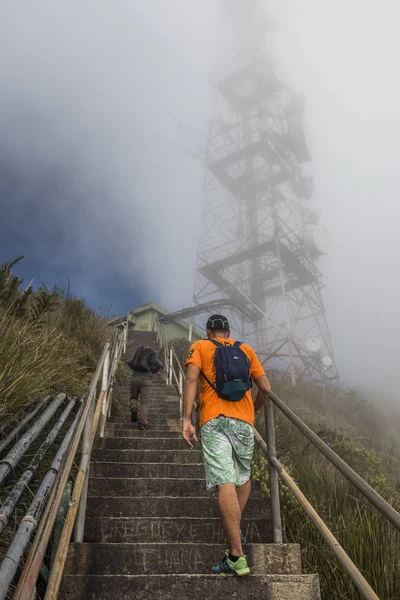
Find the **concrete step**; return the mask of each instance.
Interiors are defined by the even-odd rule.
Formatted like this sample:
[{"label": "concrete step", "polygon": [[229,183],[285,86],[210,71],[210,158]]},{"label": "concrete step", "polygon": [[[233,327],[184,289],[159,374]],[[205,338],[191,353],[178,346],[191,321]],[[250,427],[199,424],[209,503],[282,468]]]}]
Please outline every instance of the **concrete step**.
[{"label": "concrete step", "polygon": [[94,450],[92,453],[92,461],[103,462],[117,462],[121,463],[125,462],[136,463],[177,463],[181,464],[202,463],[202,454],[200,450],[190,450],[189,448],[180,450]]},{"label": "concrete step", "polygon": [[[149,423],[152,425],[156,424],[167,425],[167,424],[175,426],[177,425],[175,424],[180,422],[180,418],[171,418],[154,415],[150,414],[149,418]],[[108,423],[130,423],[130,414],[131,413],[127,412],[126,419],[120,415],[115,416],[108,419]],[[151,418],[151,423],[150,422]]]},{"label": "concrete step", "polygon": [[[175,386],[168,386],[165,384],[156,384],[153,380],[151,388],[152,396],[160,398],[164,397],[168,400],[173,400],[177,401],[178,396],[177,390]],[[130,380],[131,379],[127,380],[125,385],[121,385],[114,387],[121,395],[126,393],[129,397],[130,391]]]},{"label": "concrete step", "polygon": [[[204,492],[204,482],[197,478],[189,478],[185,479],[181,478],[162,478],[158,479],[148,478],[101,478],[91,476],[89,483],[89,496],[96,496],[100,497],[103,493],[108,496],[121,497],[119,496],[133,497],[171,497],[175,496],[180,497],[197,497]],[[251,498],[262,497],[260,482],[253,482],[251,494]]]},{"label": "concrete step", "polygon": [[[178,402],[174,401],[175,402],[159,401],[161,402],[150,403],[147,405],[150,413],[164,415],[173,412],[179,416],[180,414],[180,406]],[[120,406],[120,410],[122,410],[124,414],[130,416],[129,400],[127,397]]]},{"label": "concrete step", "polygon": [[134,438],[138,437],[150,439],[164,437],[162,438],[178,439],[182,439],[180,431],[167,431],[163,429],[158,430],[154,429],[153,430],[149,429],[141,432],[134,424],[128,423],[118,423],[112,424],[108,423],[105,430],[105,438],[121,437]]},{"label": "concrete step", "polygon": [[156,341],[157,339],[157,334],[155,331],[135,330],[130,329],[128,330],[127,339],[129,341],[136,341],[134,342],[144,341],[148,342],[149,341]]},{"label": "concrete step", "polygon": [[166,438],[162,437],[156,438],[148,438],[132,437],[130,438],[125,436],[119,437],[104,438],[100,443],[99,449],[106,450],[187,450],[187,445],[181,436],[177,438]]},{"label": "concrete step", "polygon": [[[180,421],[175,420],[178,421],[172,425],[163,423],[149,423],[147,427],[147,431],[181,432],[181,425]],[[122,427],[134,431],[138,429],[138,423],[134,424],[129,421],[131,420],[121,420],[121,416],[119,416],[117,421],[111,422],[116,424],[118,428]]]},{"label": "concrete step", "polygon": [[187,464],[139,463],[124,463],[110,461],[106,462],[91,462],[90,471],[92,477],[131,478],[189,478],[193,478],[204,479],[205,477],[203,461],[196,464]]},{"label": "concrete step", "polygon": [[[160,396],[164,394],[170,398],[174,397],[178,397],[178,393],[176,387],[173,385],[168,385],[163,381],[155,381],[154,378],[151,381],[151,391],[156,393]],[[131,390],[130,381],[130,376],[124,384],[116,385],[114,388],[120,392],[126,392],[128,395]]]},{"label": "concrete step", "polygon": [[[110,543],[163,542],[180,542],[201,544],[206,543],[222,543],[225,537],[219,518],[183,517],[123,517],[103,518],[94,516],[87,518],[85,528],[85,541],[92,543]],[[241,522],[242,532],[248,543],[271,543],[273,539],[272,524],[265,519],[245,518]]]},{"label": "concrete step", "polygon": [[63,600],[108,600],[113,597],[122,600],[172,600],[207,600],[214,598],[221,600],[243,599],[248,600],[320,600],[319,580],[317,575],[253,575],[241,578],[210,575],[186,575],[145,575],[85,576],[73,575],[65,576],[59,598]]},{"label": "concrete step", "polygon": [[[96,516],[105,518],[112,517],[178,517],[184,515],[188,517],[217,517],[218,513],[215,499],[207,495],[203,495],[200,488],[198,497],[154,497],[150,499],[146,497],[130,497],[94,496],[88,497],[87,516]],[[262,497],[249,500],[244,512],[244,518],[270,518],[269,504]]]},{"label": "concrete step", "polygon": [[[70,545],[68,556],[65,567],[65,574],[77,573],[80,567],[84,563],[86,575],[196,574],[209,574],[212,567],[220,562],[224,555],[226,544],[159,543],[111,544],[94,544],[80,543]],[[299,545],[247,544],[246,551],[249,566],[254,574],[301,574],[301,558]]]},{"label": "concrete step", "polygon": [[115,449],[160,450],[184,450],[188,448],[182,437],[178,438],[151,438],[129,437],[114,437],[110,438],[105,438],[100,442],[99,449]]},{"label": "concrete step", "polygon": [[[164,422],[168,420],[180,420],[180,414],[179,407],[174,407],[163,409],[159,407],[148,407],[148,418],[154,421],[162,421]],[[131,412],[128,406],[122,410],[119,415],[122,420],[126,419],[130,421],[131,417]]]},{"label": "concrete step", "polygon": [[165,425],[176,426],[180,424],[180,418],[178,417],[173,417],[169,418],[168,416],[164,417],[165,416],[159,416],[158,414],[152,415],[150,412],[149,416],[148,421],[150,425],[156,425],[154,424]]}]

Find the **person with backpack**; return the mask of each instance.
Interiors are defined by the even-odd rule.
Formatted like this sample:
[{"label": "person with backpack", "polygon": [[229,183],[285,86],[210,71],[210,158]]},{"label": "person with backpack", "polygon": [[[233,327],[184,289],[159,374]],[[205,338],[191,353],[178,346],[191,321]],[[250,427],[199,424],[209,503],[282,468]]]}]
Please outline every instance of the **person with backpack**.
[{"label": "person with backpack", "polygon": [[148,406],[150,398],[153,375],[163,368],[163,364],[157,357],[155,351],[151,348],[144,346],[140,346],[137,350],[131,360],[127,362],[128,366],[133,370],[130,386],[130,402],[129,406],[131,414],[131,422],[135,423],[139,420],[139,430],[146,430],[148,423]]},{"label": "person with backpack", "polygon": [[[207,339],[195,342],[190,349],[186,363],[187,373],[183,404],[182,437],[191,449],[198,440],[195,429],[191,421],[191,415],[196,396],[197,386],[200,379],[200,432],[205,469],[207,490],[212,491],[217,489],[219,513],[228,544],[223,560],[211,570],[215,574],[249,575],[250,571],[242,546],[245,541],[240,531],[241,516],[249,497],[251,486],[251,466],[254,449],[254,424],[255,412],[261,407],[271,391],[270,384],[255,352],[251,347],[231,339],[228,320],[222,315],[213,315],[208,320],[206,326]],[[253,381],[259,389],[254,403],[251,390]]]}]

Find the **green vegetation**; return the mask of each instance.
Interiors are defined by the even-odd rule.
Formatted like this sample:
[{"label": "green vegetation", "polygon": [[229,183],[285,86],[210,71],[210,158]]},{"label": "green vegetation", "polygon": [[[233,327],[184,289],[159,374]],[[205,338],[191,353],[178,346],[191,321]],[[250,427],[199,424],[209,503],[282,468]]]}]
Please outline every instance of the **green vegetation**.
[{"label": "green vegetation", "polygon": [[[400,534],[388,523],[306,439],[286,418],[275,410],[278,457],[298,485],[382,600],[394,600],[400,597]],[[386,416],[353,392],[330,390],[324,392],[318,385],[300,381],[295,390],[284,379],[272,376],[273,390],[339,455],[393,506],[400,511],[400,462],[395,456],[399,450],[399,440],[394,437],[396,426],[390,425]],[[342,599],[357,600],[361,597],[320,534],[287,488],[281,484],[281,502],[288,540],[301,544],[305,572],[320,574],[322,596],[325,600]],[[254,478],[261,480],[264,493],[269,495],[267,461],[258,450],[254,462]],[[256,426],[260,433],[265,434],[264,415],[259,411]]]},{"label": "green vegetation", "polygon": [[50,292],[44,285],[35,292],[30,285],[23,288],[23,281],[12,270],[21,257],[12,262],[4,264],[0,269],[0,422],[18,412],[40,396],[53,391],[79,394],[85,391],[108,334],[106,321],[86,305],[84,301],[73,297],[70,294],[56,288]]}]

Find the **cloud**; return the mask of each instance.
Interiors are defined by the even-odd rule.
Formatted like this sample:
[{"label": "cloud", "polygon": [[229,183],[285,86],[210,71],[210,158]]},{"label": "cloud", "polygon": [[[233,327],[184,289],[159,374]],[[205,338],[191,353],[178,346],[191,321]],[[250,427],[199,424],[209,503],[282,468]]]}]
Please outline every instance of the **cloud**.
[{"label": "cloud", "polygon": [[193,280],[198,222],[201,209],[202,168],[180,148],[188,144],[186,132],[177,125],[174,114],[187,123],[205,124],[209,109],[208,62],[204,57],[215,42],[215,29],[209,27],[215,10],[211,1],[196,10],[176,0],[168,3],[153,0],[146,2],[42,2],[39,11],[34,3],[26,3],[24,9],[7,1],[0,27],[0,53],[3,58],[0,127],[0,166],[3,178],[1,200],[4,209],[11,210],[7,242],[3,236],[2,251],[18,245],[33,264],[46,265],[43,272],[53,271],[67,275],[82,273],[76,280],[80,294],[83,288],[94,302],[99,289],[109,288],[107,297],[125,310],[138,301],[155,299],[173,308],[190,302],[191,290],[181,283]]},{"label": "cloud", "polygon": [[[0,249],[5,259],[25,252],[28,275],[51,281],[69,275],[76,292],[85,294],[94,305],[112,301],[121,312],[140,302],[154,299],[174,310],[191,303],[202,200],[203,167],[180,148],[193,145],[189,137],[204,149],[204,138],[178,127],[174,117],[205,133],[211,110],[210,74],[222,58],[232,55],[233,37],[220,33],[220,2],[184,0],[49,1],[18,3],[4,0],[0,28],[1,93],[0,98],[0,200],[5,218],[0,226]],[[336,242],[335,249],[319,263],[326,285],[324,297],[338,363],[345,381],[372,389],[383,387],[385,398],[398,399],[397,365],[399,320],[399,188],[397,148],[400,131],[400,90],[397,60],[400,50],[397,26],[400,10],[395,0],[372,1],[272,0],[265,2],[278,27],[268,40],[281,78],[306,97],[305,125],[313,160],[311,169],[315,177],[315,201]]]}]

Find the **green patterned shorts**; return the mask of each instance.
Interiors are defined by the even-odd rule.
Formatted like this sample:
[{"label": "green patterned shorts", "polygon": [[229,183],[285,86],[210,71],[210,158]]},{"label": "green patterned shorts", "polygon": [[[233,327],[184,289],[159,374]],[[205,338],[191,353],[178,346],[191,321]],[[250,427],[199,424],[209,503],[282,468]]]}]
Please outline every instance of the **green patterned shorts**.
[{"label": "green patterned shorts", "polygon": [[226,417],[222,415],[204,424],[201,429],[201,440],[205,469],[207,490],[214,490],[218,485],[226,483],[233,483],[237,486],[243,486],[251,477],[251,466],[254,449],[254,434],[252,426],[244,421]]}]

